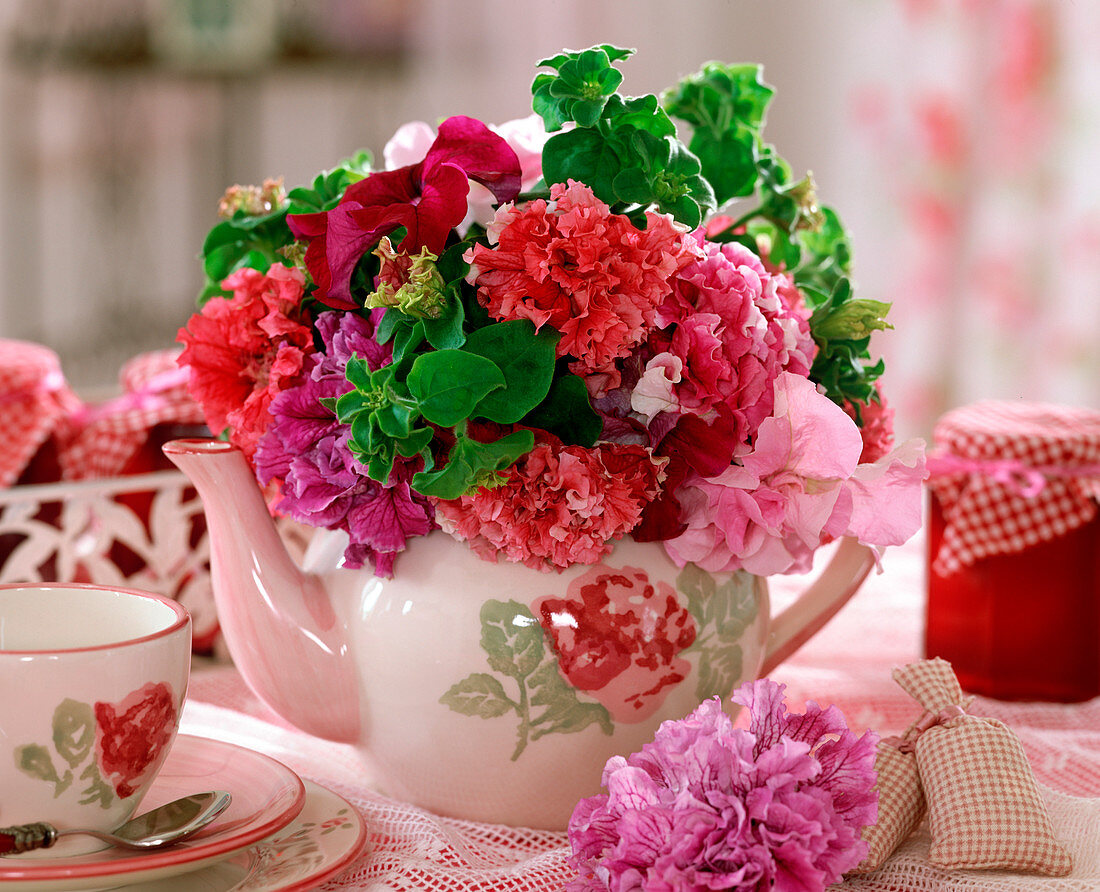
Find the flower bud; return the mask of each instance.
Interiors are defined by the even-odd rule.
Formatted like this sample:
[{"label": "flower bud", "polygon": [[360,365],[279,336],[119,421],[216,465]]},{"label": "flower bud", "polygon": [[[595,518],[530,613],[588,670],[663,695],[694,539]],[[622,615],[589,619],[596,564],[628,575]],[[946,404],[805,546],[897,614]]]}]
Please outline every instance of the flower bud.
[{"label": "flower bud", "polygon": [[446,303],[444,289],[445,283],[435,263],[439,257],[425,247],[416,255],[398,254],[388,237],[383,237],[373,253],[382,261],[378,277],[379,283],[375,292],[366,299],[367,308],[386,307],[396,308],[407,315],[423,318],[440,318]]},{"label": "flower bud", "polygon": [[891,305],[887,303],[864,299],[852,299],[837,306],[820,321],[813,326],[813,332],[816,338],[825,340],[858,339],[869,336],[872,331],[893,328],[884,319]]}]

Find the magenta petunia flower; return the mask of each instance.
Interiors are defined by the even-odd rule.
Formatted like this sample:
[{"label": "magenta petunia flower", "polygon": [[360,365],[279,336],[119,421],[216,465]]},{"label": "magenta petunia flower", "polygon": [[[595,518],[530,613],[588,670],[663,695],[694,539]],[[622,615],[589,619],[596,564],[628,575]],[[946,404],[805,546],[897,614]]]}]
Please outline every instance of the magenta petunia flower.
[{"label": "magenta petunia flower", "polygon": [[369,478],[348,447],[349,426],[341,424],[323,401],[340,396],[351,388],[343,372],[352,354],[365,359],[372,370],[391,362],[391,346],[379,344],[373,334],[383,312],[375,310],[368,319],[353,313],[325,312],[315,322],[324,344],[324,353],[312,355],[304,382],[279,394],[271,406],[272,423],[260,442],[256,457],[256,474],[263,484],[281,480],[281,496],[275,508],[289,517],[313,526],[348,532],[350,542],[344,554],[345,566],[358,567],[371,562],[377,575],[391,577],[396,554],[404,549],[408,538],[425,534],[435,528],[434,510],[427,498],[413,491],[409,485],[414,470],[410,462],[400,460],[385,485]]},{"label": "magenta petunia flower", "polygon": [[579,871],[571,890],[665,890],[702,889],[821,891],[859,863],[867,850],[860,831],[877,819],[874,762],[877,735],[870,731],[858,737],[848,729],[839,710],[808,703],[804,714],[789,713],[783,702],[784,687],[766,679],[742,685],[732,699],[750,711],[749,729],[736,729],[716,698],[704,702],[685,719],[664,722],[641,752],[607,761],[603,781],[608,793],[580,800],[569,823],[572,863]]},{"label": "magenta petunia flower", "polygon": [[405,253],[415,253],[425,246],[435,254],[440,254],[452,229],[461,223],[467,212],[467,197],[471,179],[489,189],[499,204],[515,198],[521,186],[521,166],[515,152],[503,138],[475,119],[457,115],[444,121],[432,146],[422,161],[396,170],[375,172],[348,187],[338,205],[328,212],[288,215],[287,222],[296,238],[308,240],[305,262],[318,289],[313,293],[321,302],[338,309],[356,309],[350,293],[350,278],[358,260],[384,236],[404,226],[407,233],[398,248]]}]

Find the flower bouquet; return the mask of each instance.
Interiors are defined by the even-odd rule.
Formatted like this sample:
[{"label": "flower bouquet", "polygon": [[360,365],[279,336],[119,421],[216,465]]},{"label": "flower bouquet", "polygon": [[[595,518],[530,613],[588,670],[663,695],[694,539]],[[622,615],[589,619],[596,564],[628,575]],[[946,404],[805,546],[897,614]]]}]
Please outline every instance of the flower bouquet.
[{"label": "flower bouquet", "polygon": [[180,333],[192,391],[212,427],[242,449],[279,512],[309,525],[347,533],[344,563],[391,576],[407,540],[441,528],[490,560],[504,559],[548,571],[596,562],[622,537],[662,542],[674,562],[764,575],[807,570],[819,545],[849,535],[875,547],[902,543],[919,527],[923,453],[918,442],[892,448],[891,417],[877,385],[884,365],[870,357],[870,334],[886,327],[887,304],[853,296],[848,236],[835,211],[818,204],[810,177],[799,178],[761,135],[771,92],[756,66],[711,63],[660,96],[620,96],[620,64],[632,51],[599,46],[546,59],[532,84],[534,116],[495,128],[467,116],[403,126],[386,147],[381,170],[362,152],[287,193],[279,181],[228,190],[202,251],[206,280],[198,311]]}]

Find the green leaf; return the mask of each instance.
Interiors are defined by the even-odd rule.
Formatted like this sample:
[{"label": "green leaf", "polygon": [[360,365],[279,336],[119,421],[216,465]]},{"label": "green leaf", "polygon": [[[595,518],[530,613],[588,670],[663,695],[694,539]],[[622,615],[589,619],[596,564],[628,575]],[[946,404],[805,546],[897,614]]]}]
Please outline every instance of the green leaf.
[{"label": "green leaf", "polygon": [[673,214],[674,218],[691,228],[698,225],[704,213],[714,209],[715,203],[714,194],[708,182],[699,175],[700,161],[681,143],[672,136],[658,137],[644,130],[633,130],[630,136],[631,164],[616,175],[612,185],[618,200],[646,205],[655,204],[660,212]]},{"label": "green leaf", "polygon": [[353,355],[348,361],[345,367],[345,378],[359,391],[365,392],[372,387],[372,372],[366,360],[361,358],[357,355]]},{"label": "green leaf", "polygon": [[449,453],[446,464],[439,470],[426,469],[413,476],[411,486],[419,493],[443,499],[454,499],[488,484],[496,482],[497,474],[513,464],[517,459],[531,450],[534,445],[534,434],[528,430],[518,430],[491,443],[481,443],[464,436],[458,436]]},{"label": "green leaf", "polygon": [[393,359],[395,363],[416,351],[424,341],[425,337],[424,320],[410,317],[399,313],[400,319],[395,325],[393,333]]},{"label": "green leaf", "polygon": [[408,376],[408,387],[426,420],[443,427],[451,427],[468,418],[481,400],[491,391],[505,386],[505,377],[495,363],[481,356],[461,350],[440,350],[417,357]]},{"label": "green leaf", "polygon": [[544,661],[528,680],[531,707],[542,707],[541,712],[531,720],[533,741],[551,733],[575,733],[593,724],[598,724],[605,735],[611,735],[614,731],[614,725],[606,708],[600,704],[580,701],[575,689],[562,678],[556,658]]},{"label": "green leaf", "polygon": [[462,715],[492,718],[500,716],[517,709],[516,704],[508,698],[500,681],[493,676],[486,673],[473,673],[453,686],[441,696],[439,702]]},{"label": "green leaf", "polygon": [[615,177],[613,183],[613,190],[617,198],[622,202],[648,205],[654,200],[653,186],[647,172],[640,167],[630,167],[619,172]]},{"label": "green leaf", "polygon": [[506,387],[488,393],[477,405],[473,414],[501,424],[517,423],[546,397],[554,374],[556,349],[560,334],[547,325],[539,333],[528,319],[518,319],[498,323],[471,332],[466,343],[466,351],[489,359],[503,374]]},{"label": "green leaf", "polygon": [[456,349],[462,347],[467,339],[463,328],[465,317],[463,303],[456,287],[448,287],[445,292],[446,300],[442,315],[437,318],[426,317],[420,320],[428,343],[437,350]]},{"label": "green leaf", "polygon": [[622,75],[613,65],[633,52],[603,44],[579,52],[567,51],[542,61],[539,65],[555,68],[556,74],[539,73],[532,82],[533,108],[543,119],[546,129],[550,132],[558,131],[565,122],[574,121],[582,128],[592,127],[599,121],[609,97],[613,95],[621,83]]},{"label": "green leaf", "polygon": [[739,644],[705,648],[700,655],[696,688],[696,696],[700,701],[716,696],[727,699],[742,680],[743,654]]},{"label": "green leaf", "polygon": [[662,102],[670,115],[690,123],[696,129],[705,129],[717,136],[732,127],[742,126],[759,131],[763,128],[767,109],[775,90],[762,82],[763,68],[756,64],[729,65],[710,61],[696,73],[685,78],[674,88],[664,92]]},{"label": "green leaf", "polygon": [[551,93],[551,87],[555,80],[554,76],[547,73],[539,73],[535,78],[532,84],[532,110],[542,118],[545,130],[550,133],[558,132],[567,121],[563,103]]},{"label": "green leaf", "polygon": [[755,151],[756,137],[752,132],[744,128],[727,131],[717,138],[703,136],[704,131],[697,131],[689,145],[700,161],[703,172],[713,188],[717,205],[723,204],[731,198],[747,196],[753,193],[757,179]]},{"label": "green leaf", "polygon": [[590,129],[579,128],[554,135],[545,143],[542,156],[543,174],[547,182],[553,184],[564,183],[571,178],[587,184],[597,197],[610,204],[615,201],[613,182],[622,167],[622,163],[614,145],[598,132]]},{"label": "green leaf", "polygon": [[606,101],[596,99],[576,99],[572,105],[570,114],[580,127],[588,128],[592,127],[599,121]]},{"label": "green leaf", "polygon": [[315,213],[330,210],[339,202],[348,186],[369,174],[371,167],[371,154],[364,150],[360,150],[352,156],[339,162],[333,169],[318,174],[310,187],[297,187],[288,193],[288,212],[294,214]]},{"label": "green leaf", "polygon": [[697,73],[682,80],[675,88],[664,93],[661,99],[669,114],[692,125],[691,149],[702,161],[702,173],[713,188],[717,204],[722,204],[732,198],[751,194],[756,180],[756,159],[764,153],[761,138],[767,107],[774,91],[761,81],[762,69],[754,65],[729,66],[710,61]]},{"label": "green leaf", "polygon": [[216,224],[207,234],[201,252],[204,273],[207,281],[200,295],[200,304],[214,294],[227,295],[220,286],[223,279],[236,270],[246,266],[265,271],[275,262],[285,262],[278,250],[294,241],[285,221],[286,212],[284,208],[261,217],[237,216]]},{"label": "green leaf", "polygon": [[576,375],[568,374],[554,379],[546,398],[522,420],[527,425],[554,433],[568,445],[593,446],[602,432],[603,421],[600,415],[592,408],[588,391],[584,381]]},{"label": "green leaf", "polygon": [[87,757],[95,740],[95,720],[92,708],[87,704],[67,698],[56,707],[52,721],[52,736],[55,750],[71,767],[75,767]]},{"label": "green leaf", "polygon": [[545,653],[542,628],[526,606],[514,600],[505,602],[491,599],[483,604],[480,615],[482,629],[481,646],[486,653],[489,665],[493,671],[517,679],[525,679],[538,667]]},{"label": "green leaf", "polygon": [[391,403],[376,410],[372,420],[379,430],[388,437],[398,441],[411,437],[413,430],[413,425],[419,415],[407,406]]},{"label": "green leaf", "polygon": [[403,320],[409,318],[396,309],[391,308],[384,311],[383,315],[375,331],[375,337],[379,344],[384,344],[390,341],[394,335],[396,329]]},{"label": "green leaf", "polygon": [[675,137],[676,133],[675,125],[664,109],[660,107],[657,97],[650,94],[639,97],[623,98],[617,95],[609,97],[603,113],[610,130],[628,137],[630,130],[645,131],[658,138]]},{"label": "green leaf", "polygon": [[399,455],[407,458],[411,458],[419,454],[425,459],[425,467],[429,470],[432,466],[428,449],[434,437],[433,429],[426,427],[422,427],[411,431],[408,435],[395,441],[395,446]]}]

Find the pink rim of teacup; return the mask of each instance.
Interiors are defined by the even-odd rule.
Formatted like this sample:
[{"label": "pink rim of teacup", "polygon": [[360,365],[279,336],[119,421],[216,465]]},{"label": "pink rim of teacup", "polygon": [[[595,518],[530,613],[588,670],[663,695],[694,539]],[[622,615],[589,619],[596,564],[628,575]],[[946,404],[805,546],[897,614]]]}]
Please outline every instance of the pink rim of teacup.
[{"label": "pink rim of teacup", "polygon": [[130,588],[83,583],[10,583],[0,585],[0,593],[13,590],[31,590],[50,591],[81,590],[113,593],[144,598],[167,606],[175,613],[176,619],[171,625],[146,635],[98,644],[67,648],[15,649],[0,648],[0,654],[22,654],[26,655],[75,653],[99,651],[128,646],[155,640],[176,633],[190,622],[190,615],[182,605],[172,599],[149,592]]}]

